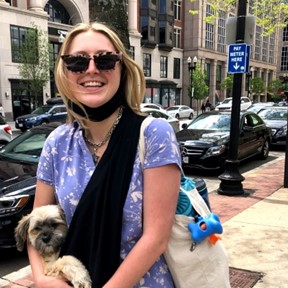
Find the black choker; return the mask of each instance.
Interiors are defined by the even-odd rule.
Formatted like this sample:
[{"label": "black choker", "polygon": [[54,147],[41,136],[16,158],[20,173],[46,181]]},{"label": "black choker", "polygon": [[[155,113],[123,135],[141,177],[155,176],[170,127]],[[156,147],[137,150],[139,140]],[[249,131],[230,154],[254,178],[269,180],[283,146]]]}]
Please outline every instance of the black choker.
[{"label": "black choker", "polygon": [[76,104],[70,100],[68,102],[68,108],[77,114],[83,117],[87,117],[85,113],[86,112],[89,120],[96,122],[98,122],[102,121],[107,118],[115,112],[117,108],[124,104],[124,99],[123,94],[119,92],[119,89],[114,96],[106,103],[101,106],[96,108],[92,108],[82,104],[85,110],[86,111],[84,112],[81,108],[81,107]]}]

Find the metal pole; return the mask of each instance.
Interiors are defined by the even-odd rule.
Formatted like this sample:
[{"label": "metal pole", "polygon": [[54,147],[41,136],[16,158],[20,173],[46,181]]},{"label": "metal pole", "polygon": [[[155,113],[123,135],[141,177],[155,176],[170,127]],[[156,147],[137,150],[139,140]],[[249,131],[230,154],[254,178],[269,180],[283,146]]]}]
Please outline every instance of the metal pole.
[{"label": "metal pole", "polygon": [[[218,189],[218,193],[222,195],[232,196],[236,195],[240,195],[244,194],[242,182],[245,178],[241,175],[239,171],[238,150],[238,146],[240,130],[240,109],[241,89],[238,88],[242,86],[243,73],[235,73],[233,83],[233,95],[230,130],[230,140],[229,145],[228,158],[225,162],[225,171],[218,177],[221,181]],[[245,31],[245,20],[247,11],[247,0],[239,0],[238,3],[237,26],[236,29],[236,43],[244,43]]]},{"label": "metal pole", "polygon": [[[288,188],[288,174],[287,176],[288,172],[288,111],[287,112],[287,126],[286,137],[285,154],[285,162],[284,179],[284,188]],[[288,110],[288,108],[286,109]]]}]

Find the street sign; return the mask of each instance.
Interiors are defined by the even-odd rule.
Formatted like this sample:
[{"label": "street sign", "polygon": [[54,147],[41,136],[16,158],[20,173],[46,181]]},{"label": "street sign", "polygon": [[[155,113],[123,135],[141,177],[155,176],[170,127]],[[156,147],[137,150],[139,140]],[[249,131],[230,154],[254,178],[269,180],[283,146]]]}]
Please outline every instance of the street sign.
[{"label": "street sign", "polygon": [[[249,46],[245,43],[240,43],[242,44],[233,44],[229,45],[228,60],[228,73],[232,74],[237,73],[247,73],[247,66],[250,66],[249,65],[250,53],[246,52],[250,52],[250,48],[251,47],[247,48]],[[247,59],[248,61],[248,65],[247,64]]]}]

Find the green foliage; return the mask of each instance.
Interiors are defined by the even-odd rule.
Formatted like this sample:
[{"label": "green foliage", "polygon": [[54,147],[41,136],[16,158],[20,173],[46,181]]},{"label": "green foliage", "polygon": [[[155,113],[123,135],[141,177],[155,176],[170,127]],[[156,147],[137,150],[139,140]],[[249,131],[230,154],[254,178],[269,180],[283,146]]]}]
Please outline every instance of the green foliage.
[{"label": "green foliage", "polygon": [[256,77],[251,79],[251,84],[250,88],[251,88],[252,95],[254,94],[258,96],[265,91],[265,85],[263,79],[259,77]]},{"label": "green foliage", "polygon": [[280,100],[283,96],[283,95],[278,92],[285,90],[283,91],[287,90],[285,89],[285,85],[283,85],[282,81],[278,79],[274,80],[272,80],[269,84],[267,88],[267,90],[271,95],[273,100],[276,101]]},{"label": "green foliage", "polygon": [[[262,27],[263,35],[269,35],[275,32],[277,28],[282,28],[286,26],[288,22],[288,4],[286,0],[256,0],[252,1],[249,1],[252,6],[253,15],[256,17],[256,24]],[[210,23],[214,23],[216,19],[219,15],[220,11],[224,11],[228,13],[228,14],[232,12],[236,4],[240,1],[247,1],[245,0],[209,0],[209,4],[211,5],[212,13],[214,15],[210,15],[203,20]],[[193,10],[188,11],[193,15],[198,14],[198,10]],[[200,0],[190,0],[191,3],[199,1],[201,3],[204,1]],[[199,10],[202,9],[200,4]]]},{"label": "green foliage", "polygon": [[96,21],[104,23],[115,30],[123,42],[128,51],[130,47],[129,37],[128,26],[128,16],[126,10],[126,0],[89,0],[89,6],[90,20],[91,22]]},{"label": "green foliage", "polygon": [[44,87],[50,79],[50,50],[48,42],[48,37],[46,33],[33,23],[31,24],[33,29],[29,29],[26,34],[22,45],[18,51],[18,61],[20,62],[18,66],[19,74],[22,80],[29,81],[29,89],[30,95],[35,97],[33,100],[34,103],[38,93],[42,92]]},{"label": "green foliage", "polygon": [[231,92],[233,88],[233,75],[229,74],[223,81],[220,85],[221,89],[223,90],[227,90],[227,97],[233,96],[231,94]]},{"label": "green foliage", "polygon": [[[197,100],[201,100],[206,98],[208,96],[209,88],[206,83],[205,78],[206,80],[206,76],[205,73],[201,70],[199,65],[197,63],[195,69],[192,73],[192,86],[194,89],[194,93],[193,98]],[[189,87],[189,95],[191,95],[191,87]]]}]

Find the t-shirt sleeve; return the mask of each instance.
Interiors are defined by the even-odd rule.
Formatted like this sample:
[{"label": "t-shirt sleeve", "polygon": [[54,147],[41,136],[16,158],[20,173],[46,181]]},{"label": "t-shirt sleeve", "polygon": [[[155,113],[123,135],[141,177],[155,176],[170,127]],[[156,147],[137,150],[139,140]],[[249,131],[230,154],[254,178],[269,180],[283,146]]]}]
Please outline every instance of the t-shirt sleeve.
[{"label": "t-shirt sleeve", "polygon": [[144,132],[145,146],[145,152],[143,169],[157,167],[169,164],[177,164],[181,170],[181,159],[178,142],[177,142],[175,133],[172,127],[166,120],[159,118],[154,118],[146,128]]}]

